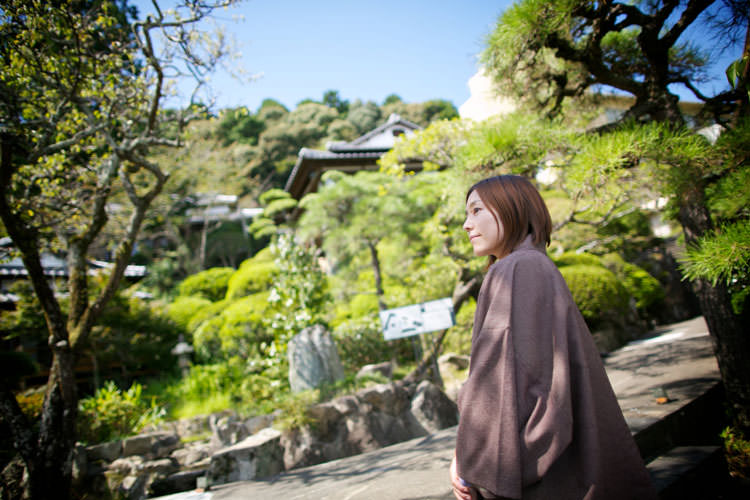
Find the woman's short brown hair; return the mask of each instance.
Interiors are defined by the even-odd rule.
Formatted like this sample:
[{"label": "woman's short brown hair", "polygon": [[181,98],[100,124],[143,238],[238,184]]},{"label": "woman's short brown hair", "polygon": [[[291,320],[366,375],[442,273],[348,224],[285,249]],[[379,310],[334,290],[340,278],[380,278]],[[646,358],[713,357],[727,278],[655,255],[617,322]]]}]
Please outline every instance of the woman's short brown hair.
[{"label": "woman's short brown hair", "polygon": [[[506,256],[530,234],[534,244],[538,246],[549,245],[552,226],[550,215],[546,205],[539,192],[529,180],[524,177],[516,175],[499,175],[482,180],[473,185],[467,192],[466,199],[475,190],[482,201],[491,211],[502,226],[503,234],[500,244],[500,258]],[[489,256],[489,265],[495,262],[495,256]]]}]

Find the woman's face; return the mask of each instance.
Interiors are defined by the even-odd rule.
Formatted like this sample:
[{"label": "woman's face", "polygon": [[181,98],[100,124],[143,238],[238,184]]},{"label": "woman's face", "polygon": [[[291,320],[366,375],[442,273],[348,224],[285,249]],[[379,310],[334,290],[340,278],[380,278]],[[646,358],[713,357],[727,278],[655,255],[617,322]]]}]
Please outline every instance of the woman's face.
[{"label": "woman's face", "polygon": [[503,234],[503,229],[501,224],[490,210],[483,202],[476,191],[471,192],[467,200],[466,207],[466,212],[467,216],[463,226],[468,235],[476,256],[486,256],[493,255],[498,258],[500,254],[500,245]]}]

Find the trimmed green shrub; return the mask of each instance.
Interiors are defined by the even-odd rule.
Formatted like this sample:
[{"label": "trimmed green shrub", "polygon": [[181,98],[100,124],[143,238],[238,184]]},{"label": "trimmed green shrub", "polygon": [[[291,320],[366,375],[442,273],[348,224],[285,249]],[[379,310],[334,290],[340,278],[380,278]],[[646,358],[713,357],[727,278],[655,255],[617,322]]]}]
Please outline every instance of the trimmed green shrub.
[{"label": "trimmed green shrub", "polygon": [[227,290],[229,280],[236,270],[230,267],[215,267],[192,275],[183,280],[178,287],[179,296],[196,296],[203,297],[213,302],[221,300],[225,297]]},{"label": "trimmed green shrub", "polygon": [[609,254],[603,257],[603,264],[616,275],[629,294],[635,299],[636,307],[639,311],[645,311],[650,307],[657,304],[663,300],[665,296],[664,289],[657,279],[652,276],[646,271],[638,266],[627,262],[617,254]]},{"label": "trimmed green shrub", "polygon": [[245,358],[265,354],[264,344],[272,340],[264,326],[264,314],[268,305],[269,292],[262,292],[245,297],[232,302],[223,300],[224,307],[220,314],[209,318],[203,321],[193,334],[195,348],[198,359],[206,361],[216,361],[236,356]]},{"label": "trimmed green shrub", "polygon": [[559,268],[566,266],[582,265],[591,266],[604,266],[600,257],[589,253],[566,252],[557,257],[552,260]]},{"label": "trimmed green shrub", "polygon": [[629,297],[628,292],[613,273],[604,267],[591,265],[570,265],[559,268],[561,273],[565,279],[576,303],[589,326],[593,331],[604,323],[612,322],[621,323],[623,318],[627,314]]},{"label": "trimmed green shrub", "polygon": [[169,318],[182,328],[187,330],[192,318],[203,308],[210,305],[211,301],[202,297],[192,296],[179,296],[168,306],[167,313]]},{"label": "trimmed green shrub", "polygon": [[113,381],[108,381],[105,386],[97,390],[94,395],[79,401],[78,432],[78,438],[87,443],[98,443],[132,435],[148,424],[154,424],[162,420],[165,414],[165,409],[154,403],[153,399],[148,403],[142,396],[142,386],[135,381],[127,391],[121,391]]},{"label": "trimmed green shrub", "polygon": [[194,332],[206,321],[220,314],[233,301],[226,300],[222,300],[217,302],[212,302],[197,310],[192,316],[188,323],[187,328],[189,332]]},{"label": "trimmed green shrub", "polygon": [[239,269],[233,274],[229,280],[226,296],[227,299],[235,299],[268,290],[272,286],[274,273],[277,269],[275,263],[261,260],[249,259],[242,263]]}]

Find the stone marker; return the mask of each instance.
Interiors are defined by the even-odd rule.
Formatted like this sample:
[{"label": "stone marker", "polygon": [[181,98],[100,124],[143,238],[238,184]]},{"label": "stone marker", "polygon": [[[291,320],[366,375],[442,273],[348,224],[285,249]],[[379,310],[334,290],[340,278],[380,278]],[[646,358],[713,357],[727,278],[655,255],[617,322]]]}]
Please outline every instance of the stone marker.
[{"label": "stone marker", "polygon": [[300,392],[318,387],[324,383],[330,383],[343,378],[343,368],[331,335],[320,325],[314,325],[303,330],[288,342],[289,376],[290,385],[293,392]]}]

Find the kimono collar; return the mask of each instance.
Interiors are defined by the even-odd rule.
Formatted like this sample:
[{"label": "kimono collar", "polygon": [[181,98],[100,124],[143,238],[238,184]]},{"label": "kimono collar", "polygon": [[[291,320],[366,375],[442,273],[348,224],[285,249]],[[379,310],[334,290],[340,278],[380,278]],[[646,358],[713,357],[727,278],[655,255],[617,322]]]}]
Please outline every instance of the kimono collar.
[{"label": "kimono collar", "polygon": [[536,250],[541,252],[546,255],[546,250],[543,244],[538,246],[533,243],[533,238],[531,233],[524,238],[524,240],[515,247],[511,253],[515,252],[519,250]]}]

